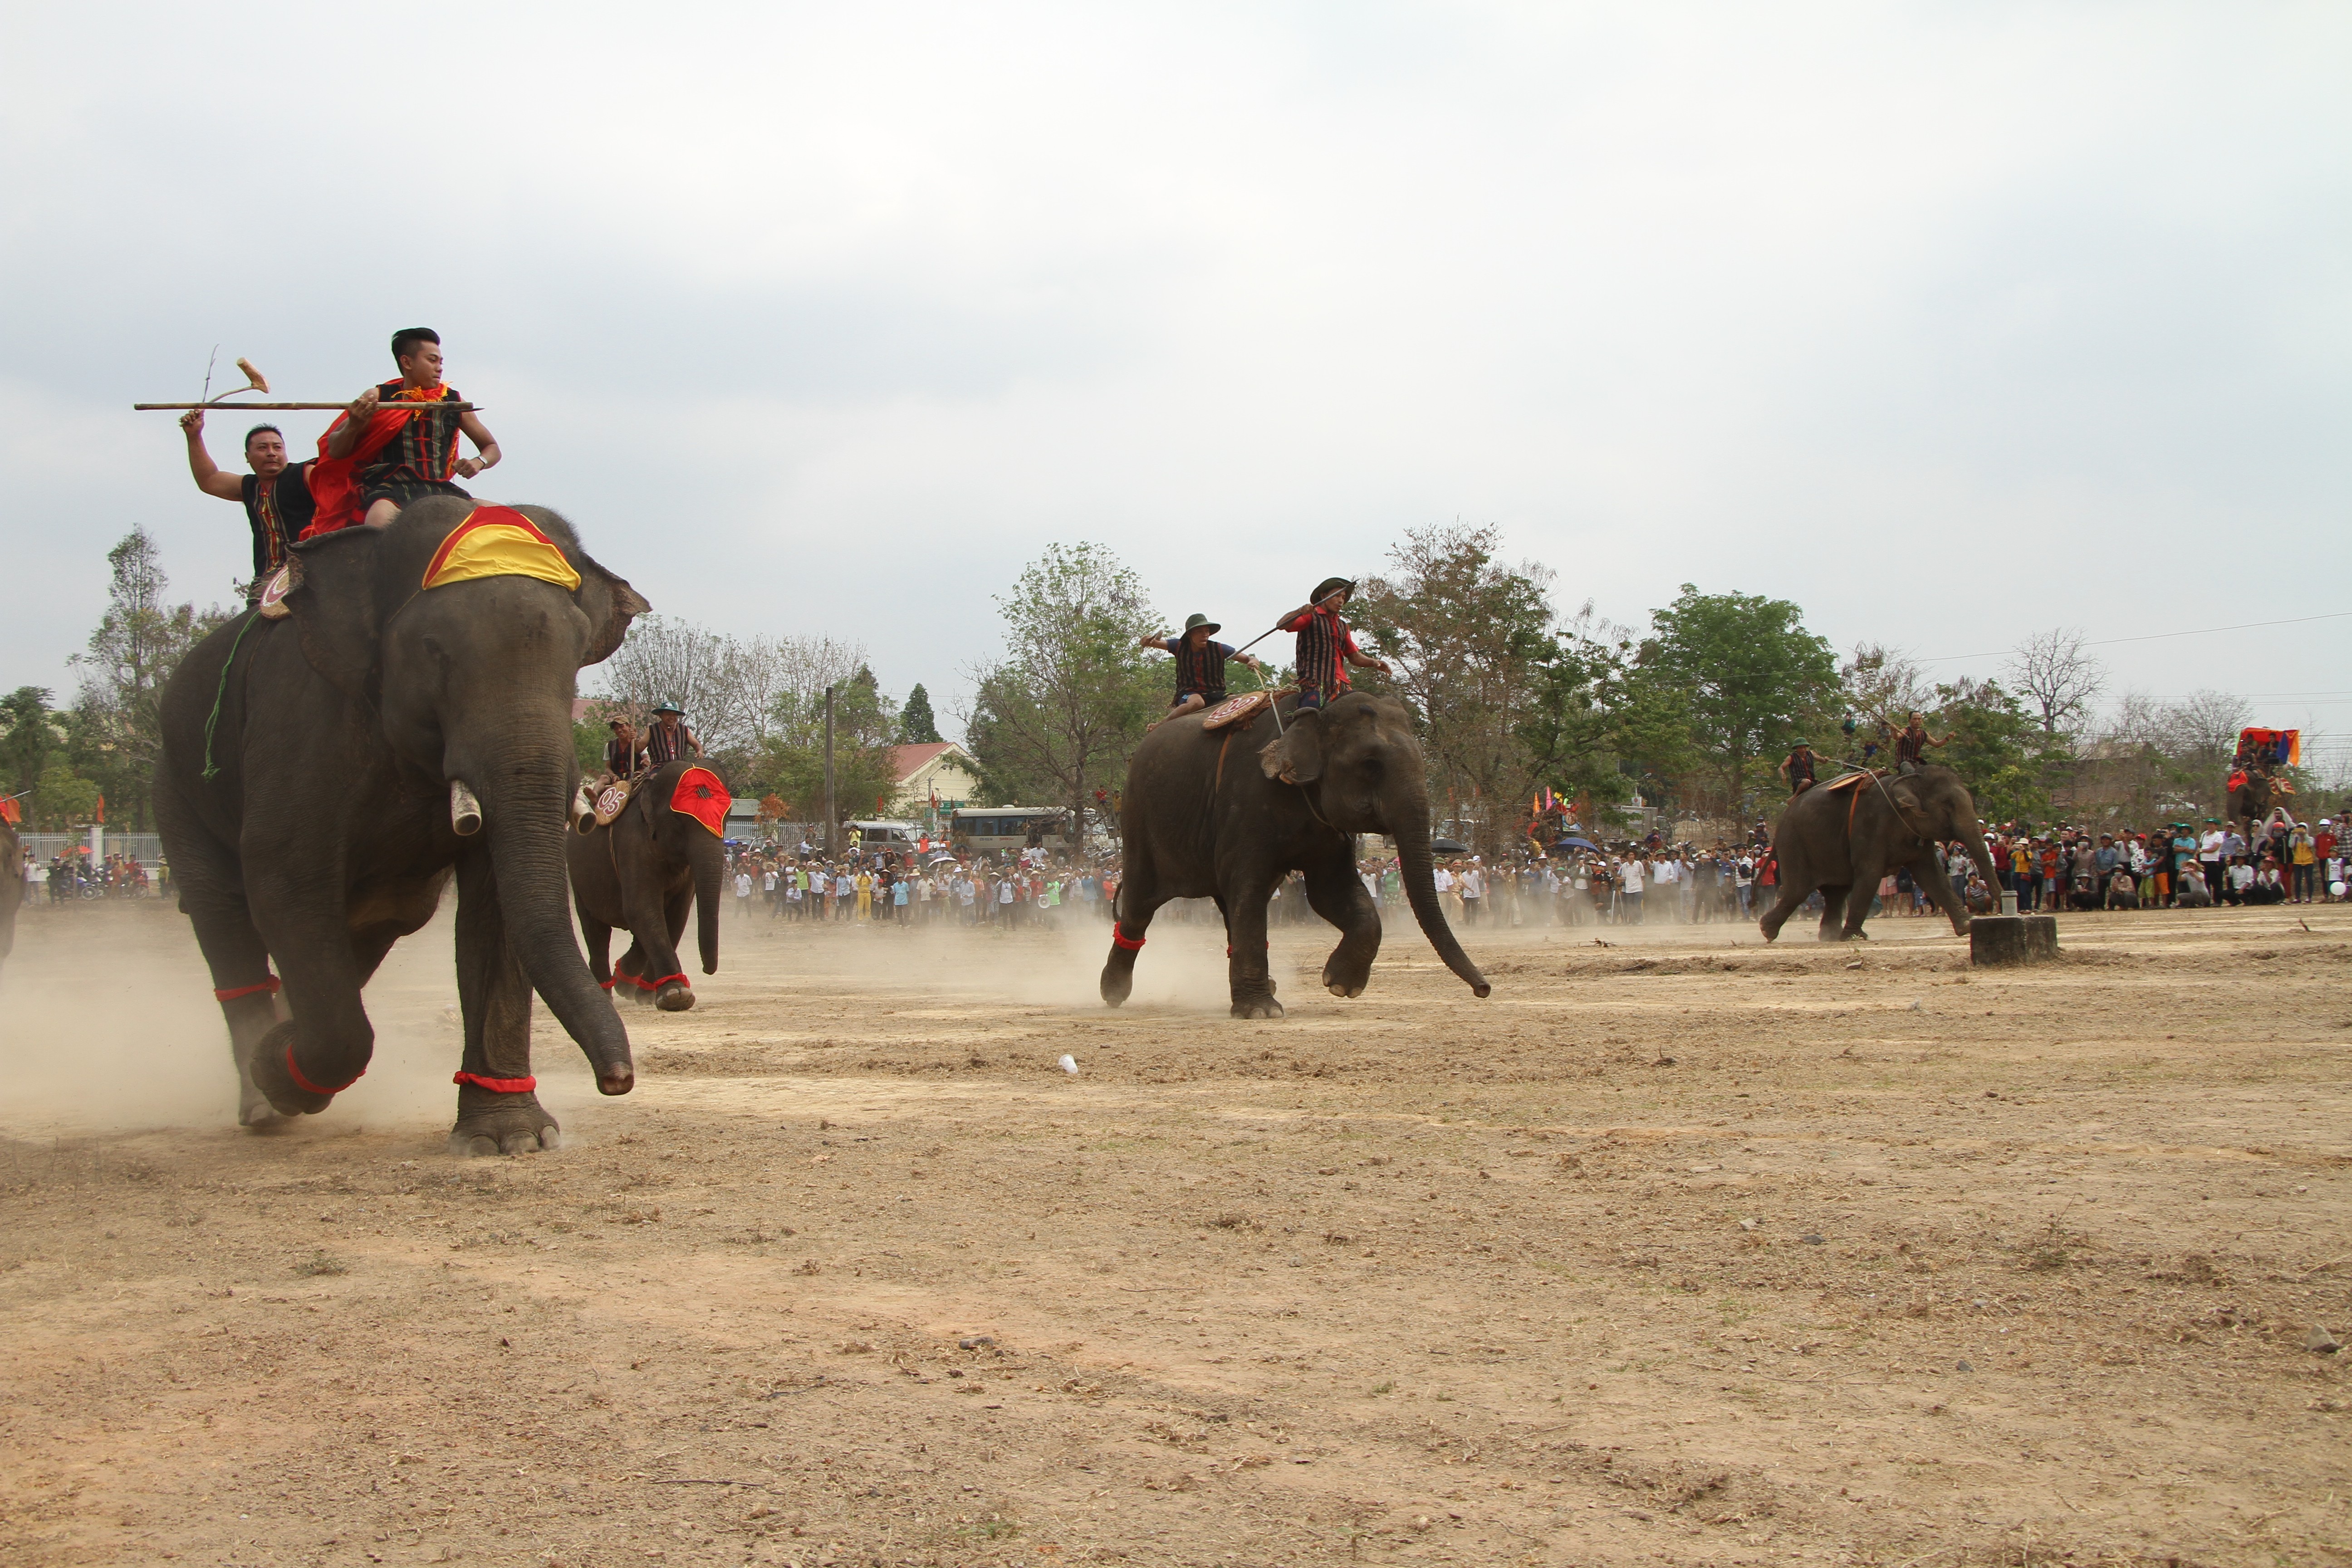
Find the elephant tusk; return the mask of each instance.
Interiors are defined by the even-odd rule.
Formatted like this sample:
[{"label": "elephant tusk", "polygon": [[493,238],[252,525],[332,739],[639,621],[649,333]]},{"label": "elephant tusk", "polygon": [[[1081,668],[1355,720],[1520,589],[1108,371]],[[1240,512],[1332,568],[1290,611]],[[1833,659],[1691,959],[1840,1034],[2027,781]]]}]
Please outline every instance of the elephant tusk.
[{"label": "elephant tusk", "polygon": [[461,780],[452,779],[449,783],[450,818],[453,831],[460,837],[470,837],[479,832],[483,825],[482,806],[474,792]]}]

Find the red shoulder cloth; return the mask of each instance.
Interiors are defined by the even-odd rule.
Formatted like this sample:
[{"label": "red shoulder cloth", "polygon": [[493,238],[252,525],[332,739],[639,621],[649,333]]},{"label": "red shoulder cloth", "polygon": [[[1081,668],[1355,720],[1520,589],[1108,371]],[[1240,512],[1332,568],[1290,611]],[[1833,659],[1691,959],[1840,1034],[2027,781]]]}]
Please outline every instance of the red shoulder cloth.
[{"label": "red shoulder cloth", "polygon": [[354,526],[362,521],[358,476],[372,459],[399,433],[418,404],[454,399],[455,394],[446,387],[436,387],[429,398],[396,395],[382,403],[350,456],[341,459],[328,456],[328,441],[349,423],[349,411],[340,414],[318,440],[319,458],[308,468],[306,480],[315,504],[314,520],[299,536],[305,539]]}]

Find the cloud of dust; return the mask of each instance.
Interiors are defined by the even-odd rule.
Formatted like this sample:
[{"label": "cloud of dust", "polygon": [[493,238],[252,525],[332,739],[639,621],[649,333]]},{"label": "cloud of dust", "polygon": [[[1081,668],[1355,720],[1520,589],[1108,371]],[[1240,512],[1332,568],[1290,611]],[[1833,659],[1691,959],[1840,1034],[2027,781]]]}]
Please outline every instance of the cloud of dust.
[{"label": "cloud of dust", "polygon": [[[168,1129],[231,1130],[236,1126],[237,1088],[225,1024],[189,922],[166,904],[27,910],[19,922],[17,950],[0,978],[0,1131],[12,1136]],[[324,1112],[287,1124],[299,1135],[339,1135],[361,1129],[446,1129],[456,1102],[450,1076],[460,1059],[453,949],[454,900],[425,929],[397,944],[364,993],[377,1039],[367,1073]],[[544,1103],[596,1096],[576,1047],[558,1029],[552,1041],[535,1041],[538,1053],[580,1081],[542,1087]]]},{"label": "cloud of dust", "polygon": [[[740,920],[731,910],[721,925],[721,973],[711,984],[715,995],[730,976],[774,964],[853,982],[872,981],[898,992],[910,984],[937,992],[944,1005],[998,1003],[1100,1012],[1099,976],[1111,948],[1109,922],[1070,905],[1051,929],[1029,925],[1009,931],[955,924],[875,930],[841,922],[813,929],[798,921],[771,924],[763,910]],[[1223,927],[1213,901],[1202,900],[1171,904],[1158,913],[1135,968],[1129,1006],[1223,1014],[1229,1005]],[[772,945],[752,933],[772,930],[778,940]]]}]

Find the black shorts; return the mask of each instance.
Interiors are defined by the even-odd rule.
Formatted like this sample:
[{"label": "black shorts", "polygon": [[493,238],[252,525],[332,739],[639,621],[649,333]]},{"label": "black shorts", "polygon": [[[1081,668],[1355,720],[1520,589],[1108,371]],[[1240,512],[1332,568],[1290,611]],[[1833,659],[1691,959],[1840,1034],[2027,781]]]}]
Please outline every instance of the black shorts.
[{"label": "black shorts", "polygon": [[394,480],[383,482],[370,489],[360,502],[362,514],[379,500],[390,500],[397,507],[404,509],[420,500],[436,496],[452,496],[462,499],[471,499],[469,492],[450,482]]}]

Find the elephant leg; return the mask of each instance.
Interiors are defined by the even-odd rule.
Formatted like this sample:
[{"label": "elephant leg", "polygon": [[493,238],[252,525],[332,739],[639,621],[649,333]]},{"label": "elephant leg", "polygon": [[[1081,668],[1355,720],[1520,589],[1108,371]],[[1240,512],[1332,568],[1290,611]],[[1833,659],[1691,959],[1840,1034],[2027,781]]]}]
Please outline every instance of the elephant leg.
[{"label": "elephant leg", "polygon": [[602,988],[610,993],[614,984],[610,952],[612,927],[597,918],[575,900],[575,911],[592,973]]},{"label": "elephant leg", "polygon": [[1308,906],[1318,915],[1343,932],[1341,939],[1327,960],[1322,981],[1334,996],[1355,997],[1363,993],[1382,937],[1379,909],[1350,866],[1343,862],[1307,872],[1305,887]]},{"label": "elephant leg", "polygon": [[654,972],[648,967],[650,961],[646,948],[633,934],[632,942],[614,968],[615,979],[614,994],[626,994],[635,1003],[645,1004],[651,1002],[651,989],[646,983],[646,976]]},{"label": "elephant leg", "polygon": [[278,978],[270,974],[270,955],[238,889],[236,867],[207,834],[192,839],[175,834],[172,843],[172,868],[179,879],[179,907],[195,931],[195,941],[212,974],[212,993],[221,1004],[221,1016],[228,1025],[228,1056],[237,1068],[237,1125],[269,1130],[286,1121],[254,1080],[254,1055],[278,1022]]},{"label": "elephant leg", "polygon": [[1231,1016],[1241,1018],[1280,1018],[1285,1012],[1276,996],[1268,959],[1267,935],[1268,908],[1273,887],[1260,879],[1229,886],[1222,900],[1227,911],[1229,984],[1231,993]]},{"label": "elephant leg", "polygon": [[248,857],[245,868],[246,904],[283,981],[287,1016],[269,1028],[248,1058],[251,1079],[272,1107],[285,1115],[317,1113],[363,1074],[373,1056],[373,1028],[362,1001],[364,951],[356,949],[344,904],[342,858],[337,846],[313,838],[271,846],[268,853]]},{"label": "elephant leg", "polygon": [[1948,918],[1957,935],[1967,935],[1970,925],[1970,918],[1938,858],[1932,853],[1911,865],[1912,876]]},{"label": "elephant leg", "polygon": [[1867,940],[1864,926],[1877,893],[1878,885],[1887,868],[1877,857],[1859,852],[1853,857],[1853,878],[1844,904],[1843,938]]},{"label": "elephant leg", "polygon": [[1823,906],[1817,939],[1825,942],[1841,942],[1845,940],[1843,917],[1849,892],[1847,888],[1824,886],[1817,889],[1822,899]]},{"label": "elephant leg", "polygon": [[667,899],[658,932],[667,951],[650,953],[648,961],[661,966],[653,973],[666,977],[657,982],[654,994],[655,1005],[665,1011],[685,1011],[694,1006],[695,997],[677,948],[693,908],[695,894],[691,885]]},{"label": "elephant leg", "polygon": [[1811,884],[1799,881],[1783,880],[1778,885],[1776,901],[1759,919],[1759,925],[1767,942],[1776,940],[1788,919],[1801,906],[1813,889]]},{"label": "elephant leg", "polygon": [[465,1040],[462,1069],[457,1076],[457,1115],[447,1142],[451,1153],[480,1155],[525,1153],[557,1147],[561,1138],[557,1122],[536,1100],[530,1042],[532,987],[511,947],[488,845],[470,846],[459,860],[456,952]]},{"label": "elephant leg", "polygon": [[1147,865],[1126,870],[1114,900],[1110,950],[1099,978],[1099,993],[1108,1005],[1120,1006],[1131,993],[1134,965],[1148,930],[1163,900],[1158,891],[1157,879]]}]

